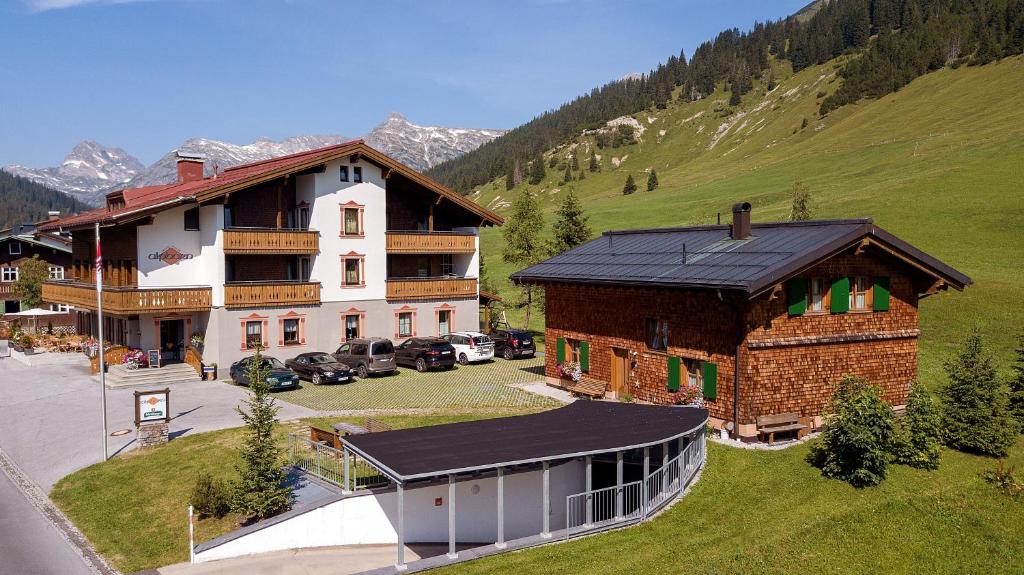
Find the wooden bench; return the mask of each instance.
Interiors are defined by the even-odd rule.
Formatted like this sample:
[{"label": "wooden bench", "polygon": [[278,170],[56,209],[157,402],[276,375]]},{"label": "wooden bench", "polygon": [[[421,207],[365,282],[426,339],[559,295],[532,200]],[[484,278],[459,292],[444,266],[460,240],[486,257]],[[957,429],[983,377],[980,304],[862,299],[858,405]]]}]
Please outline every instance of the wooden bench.
[{"label": "wooden bench", "polygon": [[380,420],[369,417],[364,421],[364,426],[369,433],[394,430],[391,426]]},{"label": "wooden bench", "polygon": [[768,435],[768,440],[771,446],[774,442],[774,437],[776,433],[792,432],[795,436],[800,430],[806,429],[807,425],[800,423],[800,415],[796,412],[779,414],[758,416],[756,422],[757,431],[759,436],[764,435]]},{"label": "wooden bench", "polygon": [[310,440],[317,443],[322,443],[330,447],[337,449],[341,449],[342,447],[339,435],[334,432],[312,426],[310,426]]},{"label": "wooden bench", "polygon": [[582,378],[578,381],[569,383],[565,389],[573,395],[579,397],[585,397],[597,399],[603,398],[607,391],[608,383],[586,378]]}]

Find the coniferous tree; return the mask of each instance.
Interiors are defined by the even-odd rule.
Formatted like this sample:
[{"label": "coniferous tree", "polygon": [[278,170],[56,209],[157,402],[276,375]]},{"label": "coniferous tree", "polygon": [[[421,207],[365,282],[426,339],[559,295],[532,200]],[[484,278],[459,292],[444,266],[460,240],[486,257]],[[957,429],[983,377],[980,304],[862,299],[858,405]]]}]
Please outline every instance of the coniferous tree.
[{"label": "coniferous tree", "polygon": [[579,181],[581,181],[585,179],[585,175],[586,171],[584,170],[579,170],[578,173],[577,177]]},{"label": "coniferous tree", "polygon": [[793,184],[792,199],[792,204],[790,217],[790,221],[805,221],[811,219],[810,196],[810,192],[806,185],[802,181],[798,181]]},{"label": "coniferous tree", "polygon": [[567,164],[563,176],[563,183],[567,183],[573,181],[573,175],[572,171],[571,166]]},{"label": "coniferous tree", "polygon": [[538,155],[531,163],[530,168],[530,176],[528,181],[532,185],[536,185],[542,182],[546,175],[545,167],[542,156]]},{"label": "coniferous tree", "polygon": [[49,210],[59,211],[64,215],[88,211],[91,207],[66,194],[37,183],[26,178],[16,176],[4,170],[0,170],[0,229],[12,226],[40,221],[46,218]]},{"label": "coniferous tree", "polygon": [[1018,336],[1016,352],[1016,357],[1011,367],[1012,373],[1009,384],[1010,398],[1010,412],[1019,424],[1019,429],[1020,433],[1024,433],[1024,335]]},{"label": "coniferous tree", "polygon": [[512,190],[515,186],[515,169],[513,163],[509,163],[505,178],[505,190]]},{"label": "coniferous tree", "polygon": [[[505,245],[502,256],[505,262],[524,267],[537,263],[544,258],[545,252],[541,235],[544,224],[544,220],[537,201],[533,193],[528,189],[522,192],[512,204],[512,212],[506,221],[502,229]],[[522,286],[521,298],[517,305],[525,309],[525,327],[529,327],[535,298],[534,286],[527,284]]]},{"label": "coniferous tree", "polygon": [[629,195],[635,192],[637,188],[633,178],[631,174],[629,174],[626,179],[622,193],[625,195]]},{"label": "coniferous tree", "polygon": [[553,237],[550,248],[551,255],[556,255],[581,244],[590,239],[591,231],[588,221],[588,217],[584,212],[581,203],[571,188],[564,198],[557,213],[558,218],[553,226]]},{"label": "coniferous tree", "polygon": [[42,284],[49,276],[49,265],[36,254],[31,258],[19,262],[18,278],[14,283],[13,288],[25,309],[37,308],[42,305],[41,288]]},{"label": "coniferous tree", "polygon": [[518,186],[522,184],[524,177],[521,163],[517,158],[514,163],[513,176],[513,185]]},{"label": "coniferous tree", "polygon": [[649,174],[647,181],[647,191],[652,191],[656,189],[659,184],[657,175],[655,170],[652,168]]},{"label": "coniferous tree", "polygon": [[580,168],[579,169],[578,157],[578,153],[574,151],[572,154],[571,163],[571,168],[574,172],[578,172]]},{"label": "coniferous tree", "polygon": [[262,355],[262,350],[257,346],[246,373],[249,384],[249,392],[245,404],[249,411],[236,407],[245,424],[246,430],[239,450],[240,464],[236,467],[240,477],[233,490],[232,510],[246,518],[255,519],[264,519],[288,509],[291,504],[291,491],[285,484],[286,476],[281,465],[282,450],[277,444],[273,434],[278,408],[271,394],[271,385],[267,381],[270,370]]},{"label": "coniferous tree", "polygon": [[590,172],[597,172],[601,169],[597,159],[596,154],[596,150],[592,150],[590,157],[589,162],[588,168]]},{"label": "coniferous tree", "polygon": [[922,469],[937,469],[941,458],[941,437],[942,427],[938,408],[932,395],[925,386],[917,382],[913,382],[907,399],[905,415],[898,423],[897,438],[894,442],[894,460],[899,463]]},{"label": "coniferous tree", "polygon": [[1004,456],[1015,440],[1019,428],[1010,415],[1008,389],[997,377],[992,358],[984,349],[981,335],[976,331],[969,335],[957,356],[946,362],[944,366],[950,381],[942,391],[943,407],[943,439],[949,447],[962,451],[999,457]]}]

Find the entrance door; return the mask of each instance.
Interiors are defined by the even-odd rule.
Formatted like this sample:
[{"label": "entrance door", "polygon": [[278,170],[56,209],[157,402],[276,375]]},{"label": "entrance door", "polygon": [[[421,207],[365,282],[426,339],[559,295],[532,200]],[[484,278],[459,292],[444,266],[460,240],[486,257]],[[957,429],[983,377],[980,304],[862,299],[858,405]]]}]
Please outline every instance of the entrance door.
[{"label": "entrance door", "polygon": [[184,320],[160,320],[160,336],[159,343],[161,351],[161,363],[164,364],[178,362],[182,361],[184,354],[185,335],[184,332]]},{"label": "entrance door", "polygon": [[627,383],[629,368],[629,355],[628,350],[612,347],[611,377],[611,390],[617,397],[621,397],[628,392]]}]

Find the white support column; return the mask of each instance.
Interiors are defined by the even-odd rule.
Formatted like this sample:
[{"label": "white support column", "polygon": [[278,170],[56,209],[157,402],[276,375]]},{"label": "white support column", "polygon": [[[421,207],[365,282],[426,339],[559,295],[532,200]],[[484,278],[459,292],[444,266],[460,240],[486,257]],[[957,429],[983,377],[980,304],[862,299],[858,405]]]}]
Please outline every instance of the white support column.
[{"label": "white support column", "polygon": [[506,548],[504,529],[505,525],[504,516],[504,469],[498,466],[497,471],[497,540],[495,546],[500,549]]},{"label": "white support column", "polygon": [[352,490],[350,486],[350,459],[351,455],[348,450],[347,444],[343,444],[343,480],[342,493],[351,493]]},{"label": "white support column", "polygon": [[624,455],[622,451],[618,451],[616,454],[616,493],[615,508],[616,518],[622,518],[624,514],[624,494],[623,487],[624,465]]},{"label": "white support column", "polygon": [[593,494],[591,492],[593,488],[592,477],[592,456],[588,454],[585,458],[586,473],[585,478],[586,483],[585,488],[588,494],[585,501],[586,509],[585,513],[586,519],[586,523],[589,527],[593,522]]},{"label": "white support column", "polygon": [[684,456],[684,438],[680,437],[677,441],[679,454],[680,470],[680,477],[678,489],[681,494],[685,487],[685,476],[688,475],[688,470],[691,458],[688,451]]},{"label": "white support column", "polygon": [[449,550],[447,556],[450,559],[457,559],[458,555],[456,551],[455,540],[455,494],[456,488],[455,475],[451,473],[448,477],[448,528]]},{"label": "white support column", "polygon": [[[662,449],[662,468],[667,468],[669,461],[669,442],[664,442],[661,447]],[[668,491],[668,486],[670,482],[669,471],[665,469],[662,474],[662,492],[664,493]]]},{"label": "white support column", "polygon": [[404,560],[404,548],[405,544],[404,529],[404,484],[400,482],[397,485],[397,558],[396,569],[400,571],[407,569],[407,566]]},{"label": "white support column", "polygon": [[550,527],[550,468],[548,460],[542,463],[542,499],[542,512],[543,516],[541,538],[551,538]]},{"label": "white support column", "polygon": [[648,503],[650,497],[648,491],[649,490],[648,481],[650,474],[650,447],[643,447],[643,468],[641,488],[641,503],[643,507],[643,513],[646,517],[646,510]]}]

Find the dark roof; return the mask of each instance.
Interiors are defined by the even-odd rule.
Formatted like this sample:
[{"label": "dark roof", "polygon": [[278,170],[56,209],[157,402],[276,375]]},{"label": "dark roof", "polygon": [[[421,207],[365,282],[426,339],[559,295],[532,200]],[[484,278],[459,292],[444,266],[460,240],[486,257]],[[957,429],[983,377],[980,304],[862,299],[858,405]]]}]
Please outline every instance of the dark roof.
[{"label": "dark roof", "polygon": [[705,424],[709,413],[705,409],[589,401],[578,401],[564,407],[534,414],[357,435],[344,437],[343,441],[394,479],[400,481],[549,460],[553,460],[658,444],[689,433]]},{"label": "dark roof", "polygon": [[606,232],[599,238],[513,274],[513,281],[525,283],[559,282],[742,290],[753,296],[821,261],[859,244],[864,240],[902,258],[926,273],[942,279],[959,290],[973,282],[970,278],[878,227],[869,219],[846,219],[752,224],[752,234],[746,239],[732,240],[729,225],[722,225]]}]

